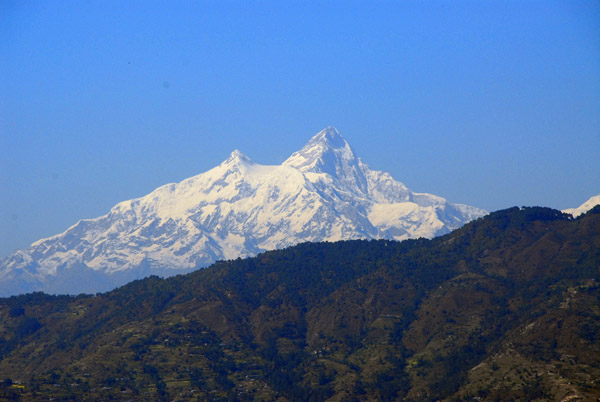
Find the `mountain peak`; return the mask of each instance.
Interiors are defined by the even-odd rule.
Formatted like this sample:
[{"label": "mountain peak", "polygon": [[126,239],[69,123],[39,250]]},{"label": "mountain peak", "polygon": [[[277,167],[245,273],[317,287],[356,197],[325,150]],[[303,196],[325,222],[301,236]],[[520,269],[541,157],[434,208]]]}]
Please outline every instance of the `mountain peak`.
[{"label": "mountain peak", "polygon": [[339,176],[341,165],[356,165],[357,159],[349,144],[346,140],[335,128],[330,126],[313,136],[302,149],[294,153],[282,164],[293,167],[303,172],[329,173],[333,176]]},{"label": "mountain peak", "polygon": [[332,126],[329,126],[321,131],[311,138],[306,145],[318,143],[328,146],[332,148],[343,148],[348,144],[344,137],[340,134],[336,128]]},{"label": "mountain peak", "polygon": [[233,150],[230,155],[223,163],[224,164],[236,164],[241,162],[244,163],[248,163],[252,164],[253,162],[250,158],[237,149]]}]

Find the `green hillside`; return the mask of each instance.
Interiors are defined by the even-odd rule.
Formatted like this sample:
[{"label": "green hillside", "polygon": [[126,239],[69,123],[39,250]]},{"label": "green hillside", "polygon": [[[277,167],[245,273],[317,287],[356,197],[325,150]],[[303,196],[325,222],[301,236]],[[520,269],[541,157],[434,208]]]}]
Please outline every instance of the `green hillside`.
[{"label": "green hillside", "polygon": [[345,401],[430,400],[597,400],[600,396],[600,206],[578,219],[547,208],[516,208],[495,212],[443,237],[431,240],[387,241],[352,241],[305,244],[243,260],[219,262],[206,269],[164,280],[154,277],[131,283],[112,292],[90,296],[50,296],[38,293],[0,300],[0,394],[0,400],[186,400]]}]

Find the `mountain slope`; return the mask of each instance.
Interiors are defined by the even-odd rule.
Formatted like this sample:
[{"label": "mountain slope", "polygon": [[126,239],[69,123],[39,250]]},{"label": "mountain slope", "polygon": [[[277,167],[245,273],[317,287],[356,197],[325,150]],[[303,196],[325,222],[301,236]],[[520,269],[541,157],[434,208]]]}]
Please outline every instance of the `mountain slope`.
[{"label": "mountain slope", "polygon": [[571,208],[563,210],[564,213],[567,213],[577,217],[587,212],[597,205],[600,205],[600,194],[592,197],[585,202],[577,208]]},{"label": "mountain slope", "polygon": [[279,166],[266,166],[255,163],[236,149],[220,166],[178,183],[162,186],[144,197],[119,203],[106,215],[95,219],[82,220],[61,234],[35,242],[29,249],[18,251],[0,262],[0,296],[35,290],[58,293],[98,292],[153,273],[168,276],[207,266],[217,260],[251,256],[266,250],[277,249],[304,242],[383,238],[400,240],[408,238],[431,237],[446,233],[485,213],[477,208],[451,203],[442,198],[428,194],[413,193],[387,173],[370,170],[354,153],[345,139],[333,127],[316,134],[304,147]]},{"label": "mountain slope", "polygon": [[0,387],[0,392],[25,399],[96,400],[327,400],[596,400],[600,395],[600,307],[600,208],[577,219],[548,208],[516,208],[495,212],[449,234],[432,240],[384,241],[356,241],[304,244],[283,250],[267,252],[251,259],[220,262],[204,270],[163,280],[151,277],[98,296],[60,297],[35,294],[0,300],[0,378],[8,378],[25,388]]}]

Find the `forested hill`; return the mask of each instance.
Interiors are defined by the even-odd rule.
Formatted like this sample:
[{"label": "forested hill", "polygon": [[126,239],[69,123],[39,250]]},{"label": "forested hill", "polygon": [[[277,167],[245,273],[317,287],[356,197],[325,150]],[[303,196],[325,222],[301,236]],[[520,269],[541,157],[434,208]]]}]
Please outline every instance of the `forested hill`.
[{"label": "forested hill", "polygon": [[164,279],[153,277],[131,283],[111,292],[94,296],[60,297],[37,293],[0,300],[0,380],[0,399],[48,400],[49,396],[62,400],[328,400],[472,400],[474,396],[488,400],[561,400],[565,398],[595,400],[600,394],[600,206],[577,219],[549,208],[514,208],[495,212],[447,235],[432,240],[386,241],[348,241],[333,243],[308,243],[247,259],[222,262],[190,274]]}]

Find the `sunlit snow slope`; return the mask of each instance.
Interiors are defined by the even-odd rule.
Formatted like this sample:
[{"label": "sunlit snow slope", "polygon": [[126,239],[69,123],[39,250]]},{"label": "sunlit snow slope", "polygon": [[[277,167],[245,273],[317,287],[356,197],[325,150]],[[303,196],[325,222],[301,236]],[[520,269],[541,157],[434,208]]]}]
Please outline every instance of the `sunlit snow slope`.
[{"label": "sunlit snow slope", "polygon": [[257,164],[237,150],[218,166],[206,172],[174,184],[165,185],[140,198],[119,203],[106,215],[94,219],[82,220],[61,234],[35,242],[30,248],[17,251],[0,262],[0,295],[8,295],[37,290],[53,293],[71,293],[103,291],[150,274],[171,275],[206,266],[217,260],[251,256],[265,250],[281,248],[302,242],[332,241],[362,238],[377,238],[402,239],[434,236],[446,233],[487,212],[480,209],[464,205],[450,203],[438,196],[412,192],[385,172],[373,171],[356,156],[347,141],[332,127],[318,133],[299,151],[290,156],[282,165],[268,166]]},{"label": "sunlit snow slope", "polygon": [[576,217],[583,214],[587,212],[593,208],[597,205],[600,205],[600,194],[592,197],[585,202],[581,205],[579,207],[575,208],[566,209],[561,212],[564,212],[570,214]]}]

